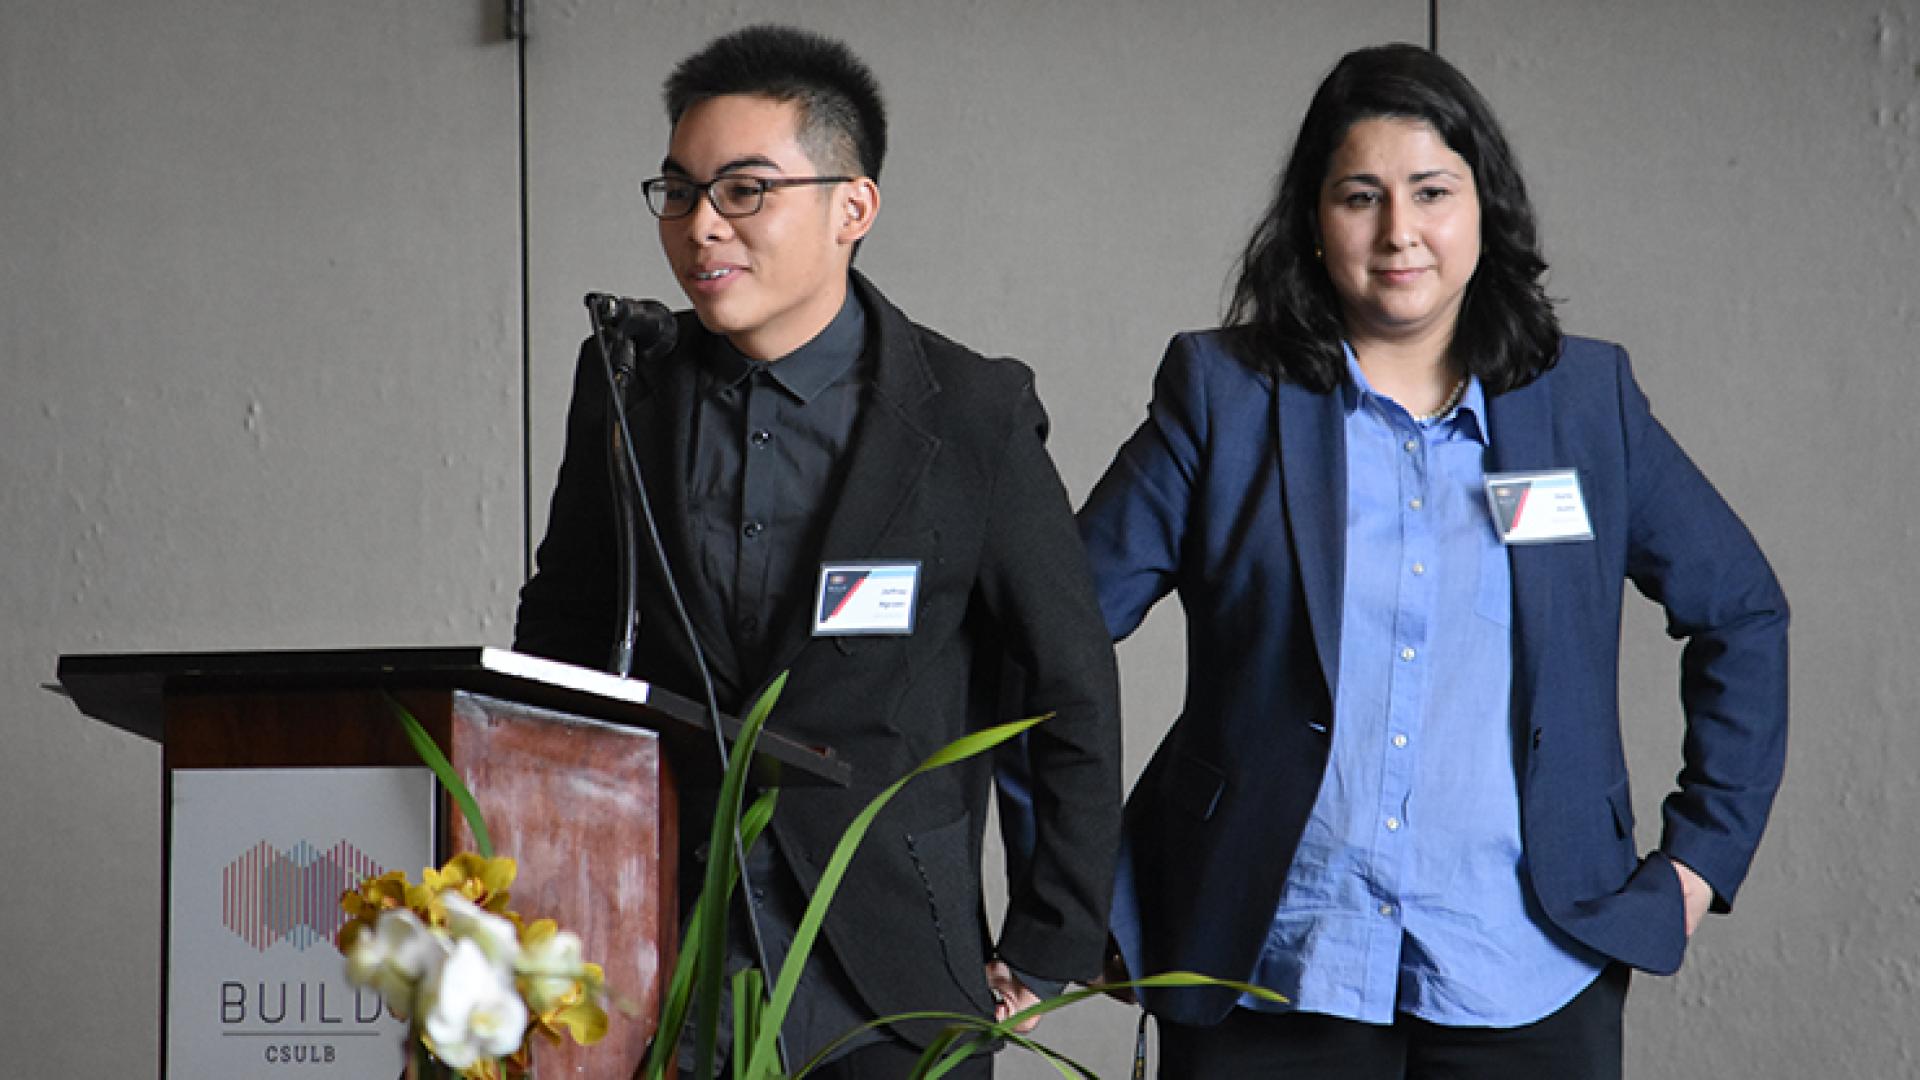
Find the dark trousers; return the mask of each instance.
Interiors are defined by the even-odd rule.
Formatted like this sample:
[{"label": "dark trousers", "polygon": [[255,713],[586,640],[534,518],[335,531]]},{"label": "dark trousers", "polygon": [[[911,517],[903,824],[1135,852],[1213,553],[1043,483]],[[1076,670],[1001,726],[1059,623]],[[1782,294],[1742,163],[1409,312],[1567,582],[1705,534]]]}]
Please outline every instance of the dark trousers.
[{"label": "dark trousers", "polygon": [[1305,1080],[1621,1080],[1622,1017],[1630,970],[1616,963],[1564,1007],[1537,1022],[1517,1028],[1447,1027],[1400,1015],[1390,1027],[1306,1013],[1266,1013],[1236,1007],[1219,1025],[1199,1027],[1160,1022],[1161,1080],[1204,1080],[1270,1077]]}]

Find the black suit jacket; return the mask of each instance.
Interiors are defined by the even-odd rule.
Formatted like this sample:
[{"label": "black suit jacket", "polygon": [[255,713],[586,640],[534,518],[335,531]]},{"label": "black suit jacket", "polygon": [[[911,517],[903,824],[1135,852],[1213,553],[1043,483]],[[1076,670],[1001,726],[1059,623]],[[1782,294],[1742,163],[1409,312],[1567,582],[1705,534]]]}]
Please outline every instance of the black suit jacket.
[{"label": "black suit jacket", "polygon": [[[987,692],[1004,655],[1024,670],[1024,714],[1055,713],[1031,734],[1040,833],[1034,858],[1014,882],[996,952],[1019,970],[1049,978],[1089,978],[1101,962],[1119,817],[1119,730],[1115,663],[1066,494],[1043,444],[1047,424],[1028,368],[1013,360],[988,360],[910,321],[857,273],[851,280],[867,310],[874,370],[819,557],[821,561],[918,560],[922,567],[916,626],[908,636],[814,637],[804,608],[779,630],[771,670],[741,671],[714,597],[689,592],[686,602],[711,664],[722,709],[739,715],[781,669],[791,677],[769,727],[805,744],[830,746],[854,766],[847,790],[785,789],[771,828],[779,849],[809,893],[844,828],[876,792],[991,715]],[[992,1012],[982,968],[993,953],[980,900],[980,850],[989,779],[985,763],[968,763],[916,778],[880,817],[855,860],[825,924],[825,938],[869,1007],[881,1014],[913,1010]],[[588,666],[604,667],[617,622],[615,530],[606,462],[606,391],[595,351],[583,348],[568,424],[567,448],[535,574],[522,593],[515,648]],[[637,373],[629,407],[636,447],[670,561],[690,581],[687,477],[697,358],[712,335],[683,312],[676,351]],[[687,644],[672,618],[657,566],[641,570],[642,634],[635,675],[696,699],[703,697]],[[683,823],[683,839],[704,838],[707,824],[694,812]],[[904,1032],[922,1041],[932,1028]]]}]

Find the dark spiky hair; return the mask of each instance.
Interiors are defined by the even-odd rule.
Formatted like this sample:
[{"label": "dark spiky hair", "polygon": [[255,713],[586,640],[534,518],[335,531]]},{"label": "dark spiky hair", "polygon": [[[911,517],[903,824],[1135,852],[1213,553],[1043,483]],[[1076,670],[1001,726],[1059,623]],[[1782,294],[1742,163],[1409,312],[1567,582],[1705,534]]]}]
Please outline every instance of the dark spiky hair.
[{"label": "dark spiky hair", "polygon": [[676,125],[688,110],[709,99],[730,95],[751,95],[799,105],[799,140],[809,156],[820,169],[878,178],[886,148],[886,117],[878,84],[869,68],[844,44],[816,33],[785,26],[764,25],[745,28],[720,37],[676,66],[663,88],[670,121]]}]

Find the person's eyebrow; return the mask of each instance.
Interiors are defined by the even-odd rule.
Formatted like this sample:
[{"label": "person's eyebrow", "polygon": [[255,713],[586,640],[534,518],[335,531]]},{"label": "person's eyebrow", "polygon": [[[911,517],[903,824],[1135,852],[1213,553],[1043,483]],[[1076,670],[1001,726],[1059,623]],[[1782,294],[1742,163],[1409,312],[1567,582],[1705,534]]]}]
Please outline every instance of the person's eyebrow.
[{"label": "person's eyebrow", "polygon": [[[1409,175],[1409,182],[1417,184],[1437,178],[1445,178],[1457,181],[1464,180],[1461,174],[1451,169],[1444,168],[1417,172]],[[1351,183],[1362,184],[1377,187],[1385,187],[1384,183],[1377,175],[1369,173],[1355,173],[1333,179],[1332,186]]]},{"label": "person's eyebrow", "polygon": [[[778,164],[763,155],[748,155],[725,163],[715,172],[716,176],[749,168],[767,168],[779,170]],[[686,176],[691,176],[690,172],[670,156],[662,159],[661,172]]]}]

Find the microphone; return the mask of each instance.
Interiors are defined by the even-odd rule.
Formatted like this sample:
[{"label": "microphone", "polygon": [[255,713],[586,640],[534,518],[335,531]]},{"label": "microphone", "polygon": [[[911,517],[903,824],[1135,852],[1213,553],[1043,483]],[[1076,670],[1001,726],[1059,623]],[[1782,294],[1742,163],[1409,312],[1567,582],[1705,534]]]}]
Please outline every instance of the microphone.
[{"label": "microphone", "polygon": [[599,327],[613,333],[631,343],[639,361],[651,360],[670,351],[677,339],[677,323],[668,306],[654,300],[638,300],[599,293],[588,293],[585,300]]},{"label": "microphone", "polygon": [[[658,301],[631,299],[591,292],[584,296],[609,390],[609,470],[615,504],[622,620],[607,668],[618,677],[630,678],[639,629],[637,568],[642,527],[702,684],[719,767],[724,775],[732,758],[719,722],[720,712],[711,670],[668,558],[642,473],[626,409],[625,391],[639,363],[652,361],[669,353],[676,343],[678,325],[670,310]],[[752,948],[761,970],[770,971],[758,911],[750,888],[741,891]],[[744,848],[737,827],[730,846],[740,881],[750,882]],[[777,1057],[784,1071],[789,1056],[783,1031],[776,1038]]]}]

